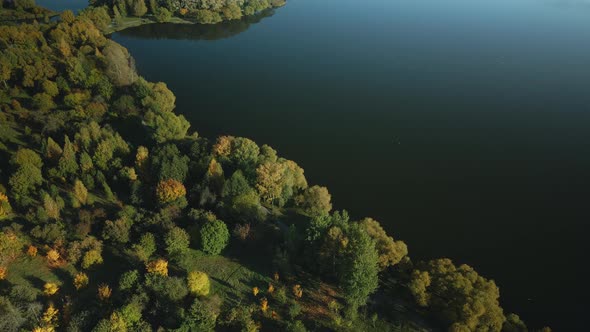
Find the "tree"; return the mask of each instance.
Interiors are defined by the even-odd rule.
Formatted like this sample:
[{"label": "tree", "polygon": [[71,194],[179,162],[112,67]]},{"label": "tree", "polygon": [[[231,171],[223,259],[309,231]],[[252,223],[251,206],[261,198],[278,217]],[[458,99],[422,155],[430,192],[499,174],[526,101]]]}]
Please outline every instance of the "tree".
[{"label": "tree", "polygon": [[[122,46],[114,42],[109,40],[102,52],[105,58],[105,73],[110,79],[115,86],[128,86],[134,83],[137,79],[137,75],[134,61],[127,50]],[[145,8],[143,0],[136,0],[142,3]]]},{"label": "tree", "polygon": [[142,105],[148,109],[155,112],[170,113],[174,110],[176,98],[172,91],[167,87],[166,83],[161,82],[155,83],[151,83],[144,80],[140,78],[139,83],[145,86],[147,94],[141,100]]},{"label": "tree", "polygon": [[382,270],[389,266],[392,266],[398,263],[409,253],[406,244],[402,241],[396,241],[386,233],[379,223],[379,222],[371,218],[365,218],[360,223],[367,233],[376,243],[376,248],[379,254],[379,268]]},{"label": "tree", "polygon": [[4,193],[0,192],[0,221],[8,216],[9,216],[12,211],[12,208],[9,201],[8,197]]},{"label": "tree", "polygon": [[26,198],[30,192],[38,186],[42,184],[43,180],[41,169],[31,164],[28,164],[21,166],[10,176],[9,180],[9,184],[12,190],[15,195],[15,198],[20,199]]},{"label": "tree", "polygon": [[507,315],[506,316],[506,320],[504,323],[502,330],[504,332],[528,332],[528,330],[526,324],[522,321],[518,315],[512,313]]},{"label": "tree", "polygon": [[49,283],[45,283],[44,288],[44,292],[43,290],[44,295],[49,296],[56,294],[59,290],[59,286],[55,283],[53,283],[47,282]]},{"label": "tree", "polygon": [[57,201],[50,196],[49,194],[45,194],[43,198],[43,206],[45,211],[47,215],[47,217],[57,220],[60,218],[60,212],[61,208]]},{"label": "tree", "polygon": [[88,202],[88,191],[83,182],[77,179],[76,179],[74,183],[73,191],[74,207],[78,207],[82,205],[86,205]]},{"label": "tree", "polygon": [[466,265],[456,266],[448,259],[438,259],[424,263],[420,263],[412,275],[412,279],[410,283],[410,289],[420,305],[429,307],[450,329],[456,331],[471,330],[501,331],[505,318],[502,309],[499,305],[499,291],[495,283],[482,277],[472,268]]},{"label": "tree", "polygon": [[168,274],[168,263],[166,260],[162,259],[157,259],[146,264],[146,268],[148,272],[149,273],[158,274],[163,276],[167,276]]},{"label": "tree", "polygon": [[132,250],[134,254],[139,260],[143,262],[147,262],[157,249],[156,246],[155,236],[151,233],[146,233],[141,236],[139,243],[132,245]]},{"label": "tree", "polygon": [[313,186],[306,189],[304,193],[296,198],[296,202],[298,206],[308,213],[314,215],[319,215],[326,214],[330,212],[332,208],[331,200],[331,196],[328,191],[327,188],[318,186]]},{"label": "tree", "polygon": [[360,225],[354,223],[349,227],[348,234],[349,241],[346,251],[340,283],[343,290],[345,299],[352,313],[356,313],[359,306],[365,305],[369,296],[378,288],[378,275],[379,271],[378,262],[378,255],[374,242],[371,238]]},{"label": "tree", "polygon": [[170,203],[182,198],[186,195],[186,189],[182,183],[176,180],[172,179],[167,179],[169,180],[160,181],[156,188],[156,195],[157,199],[160,204],[165,204]]},{"label": "tree", "polygon": [[89,279],[86,273],[80,272],[76,274],[74,278],[74,287],[78,290],[87,286],[89,282]]},{"label": "tree", "polygon": [[10,164],[16,167],[31,166],[41,169],[43,164],[41,157],[34,151],[30,149],[24,148],[19,148],[15,154],[11,157]]},{"label": "tree", "polygon": [[172,14],[168,9],[161,7],[159,8],[158,8],[155,15],[156,21],[160,22],[161,23],[169,22],[170,21],[172,17]]},{"label": "tree", "polygon": [[97,265],[103,263],[102,252],[96,249],[93,249],[88,251],[83,255],[82,262],[81,264],[82,268],[87,269],[93,265]]},{"label": "tree", "polygon": [[268,162],[259,166],[256,171],[257,175],[257,182],[256,186],[262,198],[270,204],[282,194],[283,185],[283,181],[284,165],[277,163],[272,163]]},{"label": "tree", "polygon": [[61,176],[65,177],[76,174],[79,168],[76,159],[76,152],[74,146],[66,134],[63,152],[58,162],[58,169]]},{"label": "tree", "polygon": [[205,296],[209,295],[210,289],[210,281],[208,276],[206,273],[199,271],[193,271],[188,274],[187,278],[187,282],[190,293],[199,296]]},{"label": "tree", "polygon": [[103,239],[107,240],[111,240],[120,243],[127,243],[129,240],[129,234],[132,224],[129,218],[123,217],[113,221],[109,220],[105,221],[102,235]]},{"label": "tree", "polygon": [[207,308],[207,306],[197,299],[195,299],[183,320],[180,330],[185,331],[196,331],[209,332],[214,331],[216,324],[216,319],[217,315]]},{"label": "tree", "polygon": [[189,235],[186,231],[179,227],[174,227],[166,234],[165,238],[166,250],[170,256],[177,257],[187,252],[189,247],[190,241]]},{"label": "tree", "polygon": [[147,13],[148,9],[146,5],[144,0],[132,0],[131,10],[132,14],[133,15],[139,17],[143,16]]},{"label": "tree", "polygon": [[175,144],[167,144],[154,150],[152,154],[151,162],[152,174],[160,180],[173,179],[181,182],[185,181],[189,171],[189,165],[190,159],[185,155],[181,154],[178,148]]},{"label": "tree", "polygon": [[213,255],[218,255],[228,244],[230,235],[226,225],[223,221],[215,220],[215,221],[206,223],[201,227],[200,234],[200,242],[202,250],[206,253]]},{"label": "tree", "polygon": [[162,143],[171,140],[179,140],[185,138],[190,125],[183,115],[177,115],[171,112],[162,112],[148,111],[145,116],[144,121],[145,125],[150,129],[152,139],[158,143]]},{"label": "tree", "polygon": [[50,137],[49,137],[45,145],[45,157],[50,160],[57,162],[61,156],[63,152],[62,148]]},{"label": "tree", "polygon": [[101,284],[98,288],[98,297],[101,301],[105,301],[109,299],[110,298],[112,294],[112,290],[109,285],[105,284]]},{"label": "tree", "polygon": [[132,270],[126,272],[121,275],[119,282],[119,289],[122,290],[130,290],[136,286],[138,282],[139,278],[139,272],[136,270]]}]

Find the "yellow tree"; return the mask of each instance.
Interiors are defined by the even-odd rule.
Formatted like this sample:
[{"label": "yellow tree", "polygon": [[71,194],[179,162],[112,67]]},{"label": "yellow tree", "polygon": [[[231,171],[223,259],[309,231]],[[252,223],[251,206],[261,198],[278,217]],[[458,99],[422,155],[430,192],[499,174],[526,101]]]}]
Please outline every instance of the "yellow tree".
[{"label": "yellow tree", "polygon": [[195,295],[200,296],[207,296],[210,291],[210,280],[207,274],[203,272],[199,271],[193,271],[188,274],[187,281],[188,287],[190,292]]},{"label": "yellow tree", "polygon": [[88,191],[84,184],[80,180],[76,180],[74,184],[73,191],[73,195],[76,201],[79,205],[86,205],[88,201]]},{"label": "yellow tree", "polygon": [[0,266],[0,280],[4,280],[7,276],[7,273],[8,271],[6,267]]},{"label": "yellow tree", "polygon": [[27,255],[31,257],[36,257],[38,252],[38,248],[36,246],[30,245],[27,250]]},{"label": "yellow tree", "polygon": [[170,179],[159,182],[156,188],[156,194],[157,198],[160,203],[169,203],[174,201],[186,195],[186,189],[184,185],[180,182],[173,179]]},{"label": "yellow tree", "polygon": [[260,306],[262,311],[265,312],[268,310],[268,302],[267,298],[262,298],[260,301]]},{"label": "yellow tree", "polygon": [[56,283],[52,283],[48,282],[49,283],[45,283],[44,288],[44,292],[43,290],[44,295],[49,296],[51,296],[55,294],[59,291],[59,287]]},{"label": "yellow tree", "polygon": [[74,278],[74,285],[77,290],[78,290],[87,286],[89,282],[89,278],[88,277],[85,273],[81,272],[79,273],[77,273]]},{"label": "yellow tree", "polygon": [[60,258],[60,256],[59,252],[54,249],[52,249],[48,251],[46,257],[49,263],[50,264],[52,265],[57,264]]},{"label": "yellow tree", "polygon": [[0,220],[5,218],[6,217],[11,213],[12,209],[8,198],[5,194],[0,192]]},{"label": "yellow tree", "polygon": [[[43,328],[52,328],[56,326],[57,325],[59,310],[54,307],[53,304],[49,304],[49,306],[46,310],[41,318],[41,323],[43,324]],[[46,330],[41,330],[44,331],[48,331]]]},{"label": "yellow tree", "polygon": [[259,288],[257,287],[253,287],[252,291],[254,296],[256,297],[259,293]]},{"label": "yellow tree", "polygon": [[285,165],[280,163],[272,162],[266,162],[258,167],[256,171],[257,175],[257,182],[256,187],[260,194],[261,198],[271,204],[275,199],[279,198],[282,193],[283,187],[283,177],[285,169]]},{"label": "yellow tree", "polygon": [[112,294],[112,290],[109,285],[105,284],[101,284],[98,288],[98,297],[101,301],[105,301],[109,299],[110,298]]},{"label": "yellow tree", "polygon": [[168,263],[166,260],[162,259],[157,259],[146,264],[146,268],[148,273],[161,274],[159,275],[167,276],[168,274]]},{"label": "yellow tree", "polygon": [[135,162],[136,167],[140,174],[140,175],[144,177],[148,175],[148,165],[149,151],[146,147],[142,146],[141,146],[139,147],[138,147],[136,155]]}]

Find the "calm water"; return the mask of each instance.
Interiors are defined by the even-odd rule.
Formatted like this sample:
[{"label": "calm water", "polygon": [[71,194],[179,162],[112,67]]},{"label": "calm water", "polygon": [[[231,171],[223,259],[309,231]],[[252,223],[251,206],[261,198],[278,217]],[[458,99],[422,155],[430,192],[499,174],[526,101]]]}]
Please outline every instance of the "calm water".
[{"label": "calm water", "polygon": [[149,25],[115,34],[112,38],[127,47],[136,58],[139,71],[150,80],[166,81],[177,96],[178,111],[186,115],[203,136],[230,134],[250,137],[261,144],[266,142],[304,167],[309,181],[330,187],[337,209],[346,208],[358,217],[371,216],[381,221],[395,237],[406,240],[415,259],[444,256],[475,266],[481,273],[496,280],[502,290],[502,303],[507,311],[516,311],[532,326],[550,325],[559,330],[580,330],[584,326],[588,291],[584,262],[590,249],[585,232],[590,213],[590,1],[578,0],[291,0],[286,7],[246,21],[210,27],[202,26]]}]

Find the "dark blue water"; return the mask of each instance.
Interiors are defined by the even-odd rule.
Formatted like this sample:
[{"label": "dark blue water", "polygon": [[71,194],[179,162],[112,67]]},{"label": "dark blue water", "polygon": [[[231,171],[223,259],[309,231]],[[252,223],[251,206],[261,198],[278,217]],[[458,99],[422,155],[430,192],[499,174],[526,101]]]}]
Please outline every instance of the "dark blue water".
[{"label": "dark blue water", "polygon": [[286,7],[245,21],[217,26],[148,25],[116,34],[112,38],[128,48],[136,59],[140,73],[150,80],[166,81],[177,96],[178,111],[186,115],[202,135],[234,134],[276,147],[281,154],[302,164],[310,182],[329,186],[337,209],[346,208],[358,217],[371,216],[381,221],[393,235],[406,241],[415,260],[443,256],[471,265],[500,285],[504,309],[520,314],[532,326],[550,325],[560,330],[581,330],[585,325],[588,289],[584,264],[589,247],[586,237],[586,224],[590,218],[590,2],[581,0],[364,0],[291,0]]}]

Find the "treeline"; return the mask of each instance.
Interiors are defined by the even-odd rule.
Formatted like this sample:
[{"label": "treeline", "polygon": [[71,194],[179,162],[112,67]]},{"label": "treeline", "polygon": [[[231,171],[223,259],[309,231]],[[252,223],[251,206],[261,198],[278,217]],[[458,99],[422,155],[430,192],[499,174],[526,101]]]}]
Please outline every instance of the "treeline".
[{"label": "treeline", "polygon": [[[450,331],[527,331],[517,315],[505,315],[500,305],[498,287],[466,265],[456,267],[448,258],[413,264],[406,245],[387,234],[378,221],[370,218],[354,220],[344,211],[332,211],[331,195],[325,187],[308,184],[302,168],[293,161],[281,158],[275,150],[242,137],[224,136],[211,140],[189,133],[190,125],[183,116],[174,114],[175,96],[164,83],[150,83],[137,75],[132,57],[123,47],[106,38],[101,31],[110,23],[105,7],[86,10],[79,17],[64,11],[59,22],[50,25],[24,24],[14,27],[0,25],[0,331],[153,331],[269,330],[304,331],[308,328],[336,330],[393,330],[391,312],[376,312],[370,296],[386,291],[379,285],[387,275],[403,285],[395,293],[409,309],[424,313],[424,323],[403,322],[408,330],[418,329],[430,319]],[[206,10],[225,8],[212,2]]]},{"label": "treeline", "polygon": [[116,24],[123,25],[125,17],[142,17],[150,15],[154,17],[158,22],[169,22],[174,15],[183,18],[190,19],[202,24],[215,24],[223,21],[238,20],[245,16],[250,16],[261,12],[267,9],[280,7],[286,4],[286,0],[93,0],[90,5],[99,8],[103,7],[107,8],[114,18]]}]

